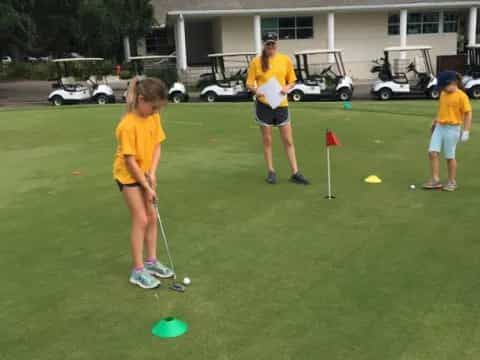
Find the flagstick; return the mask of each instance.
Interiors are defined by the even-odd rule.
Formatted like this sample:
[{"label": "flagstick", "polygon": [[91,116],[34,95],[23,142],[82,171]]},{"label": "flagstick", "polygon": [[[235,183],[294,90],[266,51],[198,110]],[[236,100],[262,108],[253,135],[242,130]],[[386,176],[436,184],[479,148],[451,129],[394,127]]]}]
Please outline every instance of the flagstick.
[{"label": "flagstick", "polygon": [[328,195],[326,198],[329,200],[336,198],[332,195],[331,182],[331,172],[330,153],[330,146],[327,146],[327,165],[328,183]]}]

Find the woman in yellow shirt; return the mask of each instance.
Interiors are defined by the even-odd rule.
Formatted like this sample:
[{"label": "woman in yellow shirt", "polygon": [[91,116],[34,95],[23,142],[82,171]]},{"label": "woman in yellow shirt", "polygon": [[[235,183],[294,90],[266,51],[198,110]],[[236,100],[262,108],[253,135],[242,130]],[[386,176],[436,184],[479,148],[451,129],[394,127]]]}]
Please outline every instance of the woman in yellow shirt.
[{"label": "woman in yellow shirt", "polygon": [[[162,81],[148,78],[143,80],[133,79],[130,85],[127,96],[127,112],[118,125],[116,129],[117,148],[113,168],[113,175],[123,196],[131,215],[132,221],[130,238],[133,263],[133,269],[130,275],[129,282],[144,288],[154,288],[159,286],[160,282],[154,277],[167,278],[174,276],[172,271],[157,260],[156,256],[157,234],[157,228],[156,215],[153,204],[157,197],[156,192],[156,172],[161,154],[161,144],[166,137],[161,125],[161,120],[158,111],[167,103],[168,95],[168,90]],[[144,243],[146,244],[147,258],[144,263],[143,259],[143,251]]]},{"label": "woman in yellow shirt", "polygon": [[[264,47],[261,56],[253,59],[249,67],[246,84],[250,91],[256,95],[255,114],[256,112],[256,121],[260,126],[263,140],[264,154],[268,172],[266,181],[270,184],[275,184],[277,180],[273,164],[272,143],[272,126],[278,127],[287,155],[290,164],[292,175],[290,179],[293,183],[307,185],[309,184],[308,180],[299,172],[294,146],[288,106],[287,95],[297,81],[292,62],[289,57],[283,54],[277,53],[277,34],[273,33],[268,33],[263,37]],[[286,97],[280,105],[280,106],[274,109],[269,105],[267,100],[257,89],[274,77],[282,87],[281,93]]]},{"label": "woman in yellow shirt", "polygon": [[[427,189],[442,189],[446,191],[455,191],[457,188],[456,176],[457,170],[457,164],[455,156],[456,148],[458,141],[467,142],[469,138],[472,120],[472,108],[468,96],[460,89],[462,86],[462,79],[456,72],[450,71],[446,71],[439,74],[439,85],[442,90],[438,107],[438,116],[433,120],[432,127],[433,130],[429,148],[429,152],[431,167],[431,179],[423,187]],[[440,182],[439,169],[439,155],[442,150],[442,146],[447,163],[448,173],[448,181],[445,186]]]}]

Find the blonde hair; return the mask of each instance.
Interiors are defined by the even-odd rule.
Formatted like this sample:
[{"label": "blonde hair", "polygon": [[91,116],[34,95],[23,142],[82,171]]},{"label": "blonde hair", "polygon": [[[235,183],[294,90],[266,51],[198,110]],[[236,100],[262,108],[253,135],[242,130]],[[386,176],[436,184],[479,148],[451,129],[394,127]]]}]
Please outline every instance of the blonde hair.
[{"label": "blonde hair", "polygon": [[168,90],[166,86],[162,80],[153,78],[148,78],[140,80],[137,76],[131,80],[128,88],[126,97],[127,111],[130,112],[135,110],[138,104],[138,100],[139,96],[143,96],[143,97],[146,102],[159,103],[161,107],[167,102],[168,98]]}]

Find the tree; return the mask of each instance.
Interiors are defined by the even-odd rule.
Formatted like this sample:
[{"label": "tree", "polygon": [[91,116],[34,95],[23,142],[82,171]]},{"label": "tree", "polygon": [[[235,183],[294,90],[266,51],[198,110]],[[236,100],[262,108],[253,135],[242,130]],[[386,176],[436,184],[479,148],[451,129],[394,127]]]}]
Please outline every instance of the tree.
[{"label": "tree", "polygon": [[33,1],[2,0],[0,4],[0,43],[4,44],[6,51],[18,52],[18,50],[24,50],[30,48],[34,38],[35,26],[28,12],[33,4]]}]

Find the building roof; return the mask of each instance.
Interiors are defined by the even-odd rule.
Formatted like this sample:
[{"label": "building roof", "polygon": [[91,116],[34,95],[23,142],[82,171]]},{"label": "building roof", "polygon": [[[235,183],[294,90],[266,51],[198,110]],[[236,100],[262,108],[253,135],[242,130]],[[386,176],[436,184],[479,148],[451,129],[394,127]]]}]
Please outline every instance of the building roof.
[{"label": "building roof", "polygon": [[162,25],[165,21],[167,15],[177,15],[182,14],[186,16],[197,16],[239,14],[260,14],[265,13],[278,14],[290,12],[335,11],[388,10],[406,8],[454,8],[476,6],[480,6],[480,0],[377,0],[221,0],[153,0],[157,19]]}]

